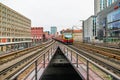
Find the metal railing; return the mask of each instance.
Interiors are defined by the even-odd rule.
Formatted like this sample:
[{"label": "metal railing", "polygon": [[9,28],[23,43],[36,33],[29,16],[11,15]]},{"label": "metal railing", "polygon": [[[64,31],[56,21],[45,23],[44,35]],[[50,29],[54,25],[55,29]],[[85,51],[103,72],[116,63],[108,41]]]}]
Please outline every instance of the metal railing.
[{"label": "metal railing", "polygon": [[[104,73],[108,75],[107,76],[111,77],[108,79],[113,80],[120,80],[120,77],[114,73],[113,73],[107,69],[102,66],[101,66],[95,62],[89,59],[78,52],[72,49],[65,45],[59,43],[59,45],[61,49],[63,52],[64,54],[65,52],[65,54],[69,60],[70,60],[72,64],[76,64],[76,68],[78,69],[80,65],[79,64],[79,60],[80,58],[85,60],[83,60],[84,62],[85,65],[86,63],[86,79],[84,80],[91,80],[89,79],[90,77],[90,72],[89,74],[90,68],[90,64],[91,64],[96,67]],[[101,77],[102,80],[104,78],[102,77],[101,76],[97,74],[100,78]],[[73,61],[74,59],[74,63]],[[82,74],[81,72],[80,74]]]},{"label": "metal railing", "polygon": [[[39,53],[41,54],[41,55],[37,57],[31,62],[24,67],[14,75],[11,77],[9,77],[9,80],[16,80],[22,72],[23,72],[29,67],[34,64],[34,68],[31,72],[31,73],[29,73],[25,78],[24,76],[24,80],[26,80],[28,76],[29,78],[30,74],[32,74],[32,72],[36,73],[32,76],[31,80],[40,80],[38,78],[41,76],[38,76],[38,73],[41,69],[47,67],[45,65],[49,63],[46,63],[46,60],[50,61],[50,60],[54,54],[58,46],[56,43],[54,44],[53,45],[49,47],[45,50]],[[41,58],[42,58],[42,61],[40,62],[37,61]],[[42,67],[38,67],[38,65],[39,65],[42,64]]]}]

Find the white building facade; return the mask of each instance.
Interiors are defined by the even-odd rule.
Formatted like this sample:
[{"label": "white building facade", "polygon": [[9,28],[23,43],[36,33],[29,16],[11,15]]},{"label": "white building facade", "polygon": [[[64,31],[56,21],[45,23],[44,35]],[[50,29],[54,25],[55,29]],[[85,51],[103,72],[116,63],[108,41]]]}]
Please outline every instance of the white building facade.
[{"label": "white building facade", "polygon": [[84,24],[83,28],[84,26],[83,32],[84,36],[83,37],[83,41],[86,42],[90,43],[95,41],[96,33],[96,22],[95,24],[96,20],[96,16],[91,16],[86,20],[85,19]]}]

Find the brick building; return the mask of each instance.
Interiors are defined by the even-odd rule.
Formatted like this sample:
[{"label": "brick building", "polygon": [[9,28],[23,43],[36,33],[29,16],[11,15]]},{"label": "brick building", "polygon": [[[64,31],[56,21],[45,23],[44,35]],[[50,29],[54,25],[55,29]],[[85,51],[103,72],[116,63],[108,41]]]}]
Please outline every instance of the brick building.
[{"label": "brick building", "polygon": [[44,34],[43,29],[43,27],[32,27],[31,30],[32,42],[38,43],[39,42],[42,40],[43,40],[44,35],[42,34]]}]

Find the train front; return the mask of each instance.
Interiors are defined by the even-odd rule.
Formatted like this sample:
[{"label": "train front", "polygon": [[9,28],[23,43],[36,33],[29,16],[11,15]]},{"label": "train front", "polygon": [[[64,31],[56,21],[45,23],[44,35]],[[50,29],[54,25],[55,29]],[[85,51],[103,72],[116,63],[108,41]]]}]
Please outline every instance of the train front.
[{"label": "train front", "polygon": [[65,44],[73,44],[73,37],[72,33],[64,33],[63,36],[63,40]]}]

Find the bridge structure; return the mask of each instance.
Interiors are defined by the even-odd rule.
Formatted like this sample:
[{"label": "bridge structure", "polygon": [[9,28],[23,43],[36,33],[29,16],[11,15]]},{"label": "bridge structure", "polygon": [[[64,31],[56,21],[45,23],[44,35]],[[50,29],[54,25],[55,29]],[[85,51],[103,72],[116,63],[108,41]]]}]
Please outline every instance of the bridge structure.
[{"label": "bridge structure", "polygon": [[[28,60],[23,61],[24,63],[19,63],[20,61],[18,63],[14,63],[14,64],[9,66],[5,68],[0,68],[0,79],[3,80],[104,80],[104,75],[108,77],[106,80],[108,79],[115,80],[120,80],[120,78],[119,74],[117,75],[104,67],[99,64],[101,63],[96,63],[96,62],[90,59],[83,55],[81,54],[87,53],[83,51],[79,51],[71,47],[71,45],[65,45],[55,41],[41,49],[36,50],[36,51],[30,53],[36,54],[36,53],[38,54],[34,57],[33,55],[30,57],[25,58]],[[22,66],[25,62],[27,64],[23,66]],[[92,69],[95,68],[96,72]],[[2,66],[3,67],[5,64]],[[27,62],[28,61],[30,62]],[[17,66],[18,65],[20,66]],[[20,69],[17,69],[18,68]]]}]

